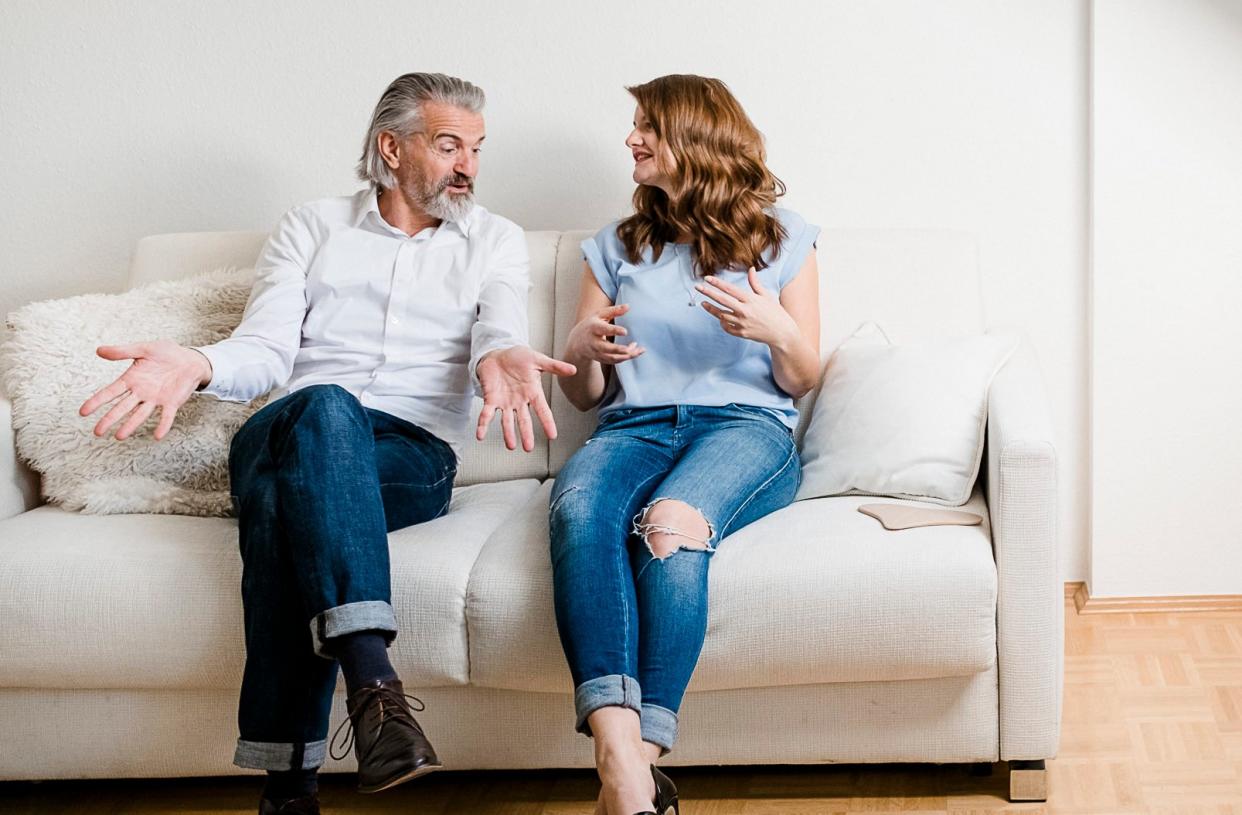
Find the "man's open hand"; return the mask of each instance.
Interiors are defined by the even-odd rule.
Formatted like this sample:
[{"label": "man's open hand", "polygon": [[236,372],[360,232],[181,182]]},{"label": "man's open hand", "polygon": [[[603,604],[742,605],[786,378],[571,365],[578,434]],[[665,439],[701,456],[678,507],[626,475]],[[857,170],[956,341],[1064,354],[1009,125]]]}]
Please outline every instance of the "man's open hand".
[{"label": "man's open hand", "polygon": [[576,371],[575,366],[539,353],[523,345],[487,353],[477,366],[476,372],[483,390],[484,406],[480,414],[475,437],[482,442],[497,411],[501,413],[500,422],[506,447],[510,450],[516,449],[514,425],[515,414],[524,452],[530,452],[534,446],[534,433],[530,410],[532,405],[548,438],[556,438],[556,428],[552,413],[543,392],[540,375],[545,372],[561,376],[572,376]]},{"label": "man's open hand", "polygon": [[162,414],[153,437],[160,441],[171,428],[177,412],[194,391],[211,380],[211,363],[202,353],[166,340],[115,346],[100,346],[97,351],[98,356],[110,360],[135,360],[121,376],[86,400],[79,410],[81,416],[88,416],[107,403],[115,403],[93,428],[95,436],[104,436],[115,423],[125,418],[115,436],[116,440],[124,440],[134,433],[150,416],[158,406]]}]

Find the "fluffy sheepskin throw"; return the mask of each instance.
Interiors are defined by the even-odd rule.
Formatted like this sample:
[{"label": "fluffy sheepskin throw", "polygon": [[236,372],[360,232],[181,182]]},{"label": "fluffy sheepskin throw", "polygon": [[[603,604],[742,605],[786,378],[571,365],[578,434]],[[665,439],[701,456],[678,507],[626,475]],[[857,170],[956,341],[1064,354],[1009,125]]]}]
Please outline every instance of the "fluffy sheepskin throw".
[{"label": "fluffy sheepskin throw", "polygon": [[172,430],[158,443],[152,435],[160,414],[158,409],[136,433],[125,441],[95,437],[91,430],[109,406],[81,418],[77,410],[89,396],[125,371],[130,362],[109,362],[95,355],[96,346],[167,338],[184,345],[205,345],[227,337],[241,319],[253,278],[253,270],[227,268],[176,281],[154,283],[116,295],[94,294],[30,304],[8,315],[11,334],[2,347],[5,387],[12,401],[18,453],[41,475],[44,498],[65,508],[94,514],[151,513],[220,516],[232,514],[227,465],[228,448],[235,431],[264,403],[262,399],[248,405],[221,401],[209,396],[194,396],[179,410]]}]

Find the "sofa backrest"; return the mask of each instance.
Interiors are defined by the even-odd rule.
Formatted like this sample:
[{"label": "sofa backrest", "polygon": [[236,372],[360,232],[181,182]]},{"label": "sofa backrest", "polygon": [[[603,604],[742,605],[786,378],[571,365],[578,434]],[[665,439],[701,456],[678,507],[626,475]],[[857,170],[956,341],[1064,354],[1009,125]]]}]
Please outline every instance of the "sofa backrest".
[{"label": "sofa backrest", "polygon": [[[160,280],[175,279],[225,266],[253,267],[267,237],[263,232],[204,232],[155,235],[140,239],[131,263],[129,285],[133,287]],[[465,446],[456,484],[463,486],[484,481],[498,481],[519,478],[545,478],[548,474],[548,440],[538,429],[535,434],[535,448],[529,453],[505,448],[499,421],[493,421],[484,444],[473,442],[474,422],[482,408],[482,399],[475,397],[470,428],[471,437]],[[553,274],[560,232],[526,232],[531,265],[531,289],[528,305],[531,346],[544,353],[551,354],[554,290]],[[545,396],[549,394],[554,383],[544,381]]]},{"label": "sofa backrest", "polygon": [[[821,358],[826,362],[832,351],[864,321],[876,320],[894,343],[981,332],[985,325],[976,243],[972,234],[945,230],[858,229],[822,231],[818,244],[820,279]],[[559,355],[572,325],[583,267],[580,243],[591,231],[527,232],[532,283],[529,307],[532,346],[546,354]],[[579,413],[550,380],[544,382],[558,427],[558,438],[550,442],[536,431],[536,448],[529,454],[505,450],[498,427],[493,425],[485,444],[468,443],[457,481],[459,485],[516,478],[554,476],[594,428],[595,412]],[[138,243],[130,269],[130,287],[160,280],[173,279],[223,266],[252,266],[267,235],[261,232],[203,232],[147,236]],[[814,391],[799,401],[802,421],[797,434],[800,441],[816,395]],[[476,418],[483,402],[476,398],[474,414]]]}]

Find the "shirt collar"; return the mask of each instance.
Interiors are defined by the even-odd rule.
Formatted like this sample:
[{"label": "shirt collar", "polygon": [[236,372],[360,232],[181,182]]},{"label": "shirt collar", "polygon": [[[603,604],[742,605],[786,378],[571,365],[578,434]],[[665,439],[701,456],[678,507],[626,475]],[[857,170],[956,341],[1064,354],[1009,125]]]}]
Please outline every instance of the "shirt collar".
[{"label": "shirt collar", "polygon": [[[378,194],[376,189],[372,189],[360,191],[355,197],[353,219],[353,223],[355,227],[361,226],[368,216],[373,215],[378,223],[394,228],[384,220],[378,206]],[[481,207],[476,203],[465,217],[459,221],[450,221],[446,222],[457,229],[463,237],[468,239],[470,231],[478,216]]]},{"label": "shirt collar", "polygon": [[377,192],[374,188],[361,191],[354,196],[353,209],[353,218],[352,222],[355,227],[361,226],[369,214],[373,213],[377,218],[381,217],[378,209]]}]

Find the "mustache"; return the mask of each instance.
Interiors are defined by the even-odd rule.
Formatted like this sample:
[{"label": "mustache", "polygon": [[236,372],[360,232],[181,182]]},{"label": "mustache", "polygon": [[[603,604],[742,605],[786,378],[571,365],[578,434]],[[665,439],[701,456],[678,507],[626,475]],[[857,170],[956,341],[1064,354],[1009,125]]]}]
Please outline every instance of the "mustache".
[{"label": "mustache", "polygon": [[469,192],[473,192],[474,188],[474,183],[473,178],[458,173],[454,173],[441,179],[437,184],[436,193],[441,193],[450,186],[465,186]]}]

